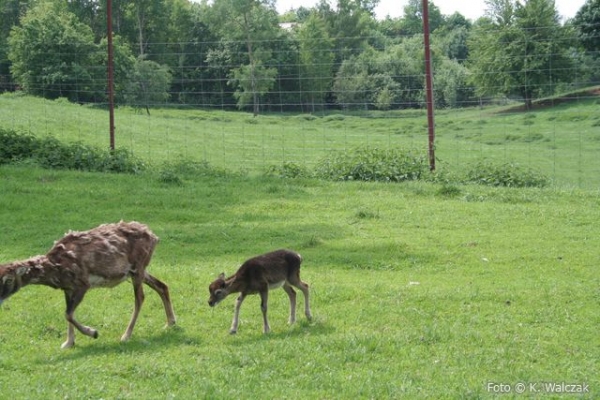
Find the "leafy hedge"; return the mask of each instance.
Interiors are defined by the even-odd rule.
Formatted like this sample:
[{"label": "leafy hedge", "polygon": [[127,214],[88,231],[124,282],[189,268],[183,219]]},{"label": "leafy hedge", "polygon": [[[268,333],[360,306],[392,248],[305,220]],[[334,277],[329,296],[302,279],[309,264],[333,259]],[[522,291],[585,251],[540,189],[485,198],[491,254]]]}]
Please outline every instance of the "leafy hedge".
[{"label": "leafy hedge", "polygon": [[[459,176],[452,174],[444,174],[444,178],[440,179],[438,174],[430,174],[427,159],[423,154],[406,150],[362,147],[347,151],[334,152],[320,161],[313,170],[287,161],[281,166],[271,166],[267,173],[284,178],[314,177],[327,180],[352,181],[399,182],[424,179],[448,184],[455,183],[470,183],[493,186],[518,187],[546,187],[549,183],[549,179],[541,173],[513,162],[494,164],[490,162],[482,162],[475,164]],[[100,149],[78,143],[65,144],[52,137],[38,138],[29,134],[23,134],[10,130],[0,129],[0,164],[16,163],[30,160],[45,168],[118,173],[137,173],[147,169],[146,164],[135,158],[128,150],[118,149],[113,151]],[[206,175],[227,175],[226,171],[215,170],[205,163],[186,162],[173,165],[165,166],[160,179],[166,183],[181,184],[179,174]]]},{"label": "leafy hedge", "polygon": [[475,184],[491,186],[518,187],[545,187],[551,182],[545,175],[533,169],[524,167],[516,163],[512,162],[497,164],[490,162],[480,162],[460,171],[438,171],[430,173],[426,156],[416,152],[393,149],[384,150],[376,148],[358,148],[344,152],[335,152],[321,160],[313,170],[291,162],[286,162],[279,166],[272,166],[268,169],[267,174],[283,178],[294,178],[315,177],[328,180],[357,181],[398,182],[416,180],[425,180],[445,185],[447,190],[456,194],[455,184]]},{"label": "leafy hedge", "polygon": [[393,149],[381,149],[364,147],[345,152],[337,152],[320,162],[316,168],[315,175],[323,179],[347,181],[351,180],[364,181],[397,182],[420,179],[428,170],[428,163],[425,157],[410,151],[404,151]]},{"label": "leafy hedge", "polygon": [[480,162],[471,167],[469,171],[467,171],[466,182],[491,186],[498,186],[522,188],[525,187],[546,187],[549,183],[549,179],[539,172],[533,169],[523,167],[517,163],[511,162],[497,165],[489,162]]},{"label": "leafy hedge", "polygon": [[117,149],[113,151],[100,149],[79,143],[67,144],[61,142],[53,137],[39,138],[29,134],[23,134],[10,130],[0,129],[0,164],[16,163],[30,160],[45,168],[58,169],[67,169],[100,172],[127,173],[137,173],[145,169],[145,165],[142,161],[135,158],[129,151],[122,149]]}]

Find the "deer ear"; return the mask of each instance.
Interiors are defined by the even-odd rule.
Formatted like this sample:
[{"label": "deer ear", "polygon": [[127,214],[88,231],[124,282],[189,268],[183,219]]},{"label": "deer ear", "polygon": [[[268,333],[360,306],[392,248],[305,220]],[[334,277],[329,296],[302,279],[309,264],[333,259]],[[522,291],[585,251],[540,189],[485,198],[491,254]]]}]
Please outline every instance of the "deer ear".
[{"label": "deer ear", "polygon": [[223,272],[219,274],[218,279],[225,280],[225,275]]}]

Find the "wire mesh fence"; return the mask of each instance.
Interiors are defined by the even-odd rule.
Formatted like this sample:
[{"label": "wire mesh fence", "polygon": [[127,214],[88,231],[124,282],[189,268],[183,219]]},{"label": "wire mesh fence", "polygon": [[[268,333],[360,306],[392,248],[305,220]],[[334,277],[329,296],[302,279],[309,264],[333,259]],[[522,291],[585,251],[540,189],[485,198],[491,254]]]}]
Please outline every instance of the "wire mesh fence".
[{"label": "wire mesh fence", "polygon": [[[272,166],[292,163],[311,169],[333,152],[348,151],[357,147],[410,148],[426,154],[428,145],[425,106],[422,36],[408,36],[384,41],[377,37],[346,38],[345,42],[370,45],[325,51],[317,46],[306,55],[310,43],[296,38],[255,42],[252,62],[246,41],[148,42],[143,58],[120,60],[117,52],[115,85],[116,91],[116,145],[153,162],[201,161],[223,168],[261,173]],[[500,163],[518,163],[541,171],[558,185],[600,189],[600,78],[597,53],[572,49],[564,43],[540,42],[529,50],[531,37],[514,38],[508,43],[522,50],[520,55],[508,54],[495,59],[484,51],[462,57],[460,52],[449,54],[442,37],[434,37],[435,150],[439,169],[460,170],[482,160]],[[77,43],[65,43],[56,50],[41,51],[39,75],[29,77],[24,86],[0,95],[1,127],[106,147],[109,143],[106,104],[106,68],[102,45],[94,56],[81,57]]]}]

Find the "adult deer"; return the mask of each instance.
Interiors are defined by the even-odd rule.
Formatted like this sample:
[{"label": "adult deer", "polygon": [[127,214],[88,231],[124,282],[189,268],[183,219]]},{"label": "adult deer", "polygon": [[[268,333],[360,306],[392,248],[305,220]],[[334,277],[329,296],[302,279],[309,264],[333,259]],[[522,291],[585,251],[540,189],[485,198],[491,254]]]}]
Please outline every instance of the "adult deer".
[{"label": "adult deer", "polygon": [[105,224],[84,232],[70,232],[54,244],[47,254],[33,257],[26,260],[0,265],[0,303],[23,287],[29,284],[45,285],[64,291],[66,303],[66,318],[68,322],[67,340],[62,344],[62,348],[71,348],[75,342],[75,328],[85,335],[95,338],[99,337],[97,330],[79,323],[74,317],[75,310],[90,288],[101,287],[111,288],[130,278],[133,284],[135,299],[135,308],[126,330],[120,340],[125,341],[130,338],[144,300],[143,284],[147,285],[157,292],[161,298],[166,312],[168,326],[174,325],[176,321],[169,294],[168,286],[148,273],[146,269],[151,259],[158,237],[151,232],[146,225],[136,222],[122,222],[114,224]]},{"label": "adult deer", "polygon": [[233,334],[237,333],[239,322],[239,313],[241,305],[247,295],[259,293],[261,300],[261,309],[263,317],[263,333],[270,333],[270,328],[267,317],[267,307],[269,290],[282,287],[289,297],[290,303],[290,311],[289,324],[294,323],[296,318],[296,293],[292,287],[296,287],[303,292],[305,303],[305,314],[308,320],[312,319],[309,302],[309,285],[300,280],[300,266],[302,259],[298,253],[287,250],[279,250],[254,257],[244,262],[235,274],[227,278],[222,272],[217,279],[209,285],[210,297],[208,303],[212,308],[232,293],[240,293],[236,301],[230,333]]}]

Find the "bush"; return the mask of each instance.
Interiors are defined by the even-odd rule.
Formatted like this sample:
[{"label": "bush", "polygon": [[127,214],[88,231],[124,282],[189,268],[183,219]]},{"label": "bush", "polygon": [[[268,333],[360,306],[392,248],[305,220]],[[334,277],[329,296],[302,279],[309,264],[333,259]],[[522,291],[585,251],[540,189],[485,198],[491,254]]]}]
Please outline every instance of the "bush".
[{"label": "bush", "polygon": [[273,165],[269,167],[266,173],[269,176],[275,176],[281,178],[301,178],[310,177],[311,174],[306,167],[297,164],[292,162],[284,162],[281,166]]},{"label": "bush", "polygon": [[338,152],[323,160],[317,165],[316,176],[324,179],[345,181],[352,180],[365,181],[398,182],[420,179],[428,169],[427,158],[409,151],[402,151],[393,149],[385,150],[374,148],[358,148],[347,152]]},{"label": "bush", "polygon": [[34,136],[30,135],[21,135],[14,131],[8,130],[0,129],[0,164],[8,164],[18,162],[32,157],[37,148],[38,144]]},{"label": "bush", "polygon": [[0,130],[0,164],[16,163],[28,159],[32,160],[42,167],[52,169],[68,169],[98,172],[131,173],[137,173],[146,168],[144,163],[136,158],[129,152],[123,149],[117,149],[113,151],[99,149],[79,143],[71,144],[65,144],[54,138],[50,137],[39,139],[32,135],[26,134],[20,134],[14,131]]},{"label": "bush", "polygon": [[491,186],[496,186],[515,187],[519,188],[526,187],[543,187],[547,186],[549,182],[548,178],[539,172],[529,168],[522,167],[518,164],[513,162],[497,165],[487,162],[480,162],[472,167],[467,173],[467,182]]}]

